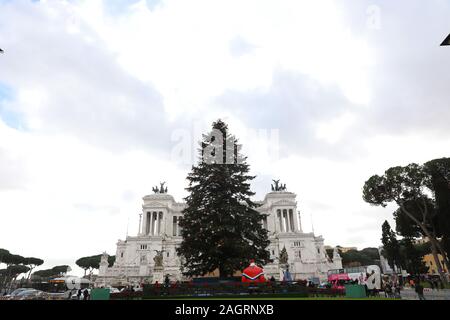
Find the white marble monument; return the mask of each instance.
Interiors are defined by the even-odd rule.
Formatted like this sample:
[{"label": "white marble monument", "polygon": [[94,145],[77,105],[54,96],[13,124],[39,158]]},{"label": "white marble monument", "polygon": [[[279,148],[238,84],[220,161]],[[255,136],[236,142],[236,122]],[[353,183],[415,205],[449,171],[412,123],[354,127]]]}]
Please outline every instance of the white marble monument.
[{"label": "white marble monument", "polygon": [[[142,214],[138,234],[117,242],[116,261],[112,267],[108,267],[107,260],[101,263],[96,283],[100,285],[122,285],[160,282],[167,273],[172,280],[187,280],[182,276],[180,268],[181,264],[180,258],[176,254],[176,248],[182,241],[180,228],[178,223],[186,204],[176,202],[161,183],[161,189],[153,188],[154,194],[148,195],[143,198]],[[274,262],[263,266],[267,278],[273,276],[278,279],[287,265],[293,280],[315,277],[325,280],[329,269],[342,268],[341,257],[335,252],[332,260],[328,258],[324,246],[324,239],[311,233],[303,233],[301,224],[300,213],[297,209],[296,194],[286,191],[285,185],[280,187],[276,181],[276,187],[271,186],[273,191],[267,194],[263,201],[255,202],[260,206],[256,209],[268,215],[261,223],[269,232],[270,245],[268,249]],[[287,261],[280,264],[280,254],[285,247],[287,254]],[[286,259],[283,255],[282,260]]]}]

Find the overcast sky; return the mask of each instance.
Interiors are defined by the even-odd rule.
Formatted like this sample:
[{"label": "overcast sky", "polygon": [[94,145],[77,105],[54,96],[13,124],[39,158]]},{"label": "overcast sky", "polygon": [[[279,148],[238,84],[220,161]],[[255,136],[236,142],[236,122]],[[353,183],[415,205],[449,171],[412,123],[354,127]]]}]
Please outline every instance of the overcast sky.
[{"label": "overcast sky", "polygon": [[[75,274],[80,272],[73,262],[79,257],[107,252],[115,255],[115,241],[137,233],[142,197],[161,181],[167,181],[169,192],[180,202],[184,196],[189,163],[173,155],[182,141],[193,144],[215,119],[222,118],[241,141],[256,179],[253,184],[256,200],[261,200],[270,189],[271,178],[276,178],[287,184],[288,190],[296,193],[304,231],[323,235],[327,245],[367,247],[380,245],[381,225],[385,219],[391,220],[392,207],[384,209],[370,206],[362,200],[361,189],[366,179],[392,166],[424,161],[449,155],[450,129],[450,48],[438,46],[450,31],[450,1],[388,0],[307,1],[115,0],[58,1],[0,0],[0,46],[5,52],[0,58],[0,246],[17,254],[42,258],[47,268],[60,264],[71,264]],[[251,130],[263,130],[269,137],[251,138]]]}]

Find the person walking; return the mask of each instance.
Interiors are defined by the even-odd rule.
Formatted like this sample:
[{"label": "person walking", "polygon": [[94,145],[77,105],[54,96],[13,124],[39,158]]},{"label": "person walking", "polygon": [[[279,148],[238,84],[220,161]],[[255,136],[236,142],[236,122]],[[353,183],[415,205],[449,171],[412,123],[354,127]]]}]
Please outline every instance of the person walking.
[{"label": "person walking", "polygon": [[396,283],[394,287],[395,298],[399,299],[400,297],[401,299],[401,287],[399,283]]},{"label": "person walking", "polygon": [[437,290],[441,289],[439,288],[441,287],[439,282],[440,282],[439,280],[435,279],[433,281],[433,285],[436,289]]},{"label": "person walking", "polygon": [[415,292],[418,294],[419,300],[426,300],[424,296],[424,288],[419,281],[415,286]]},{"label": "person walking", "polygon": [[170,280],[169,275],[166,275],[165,277],[164,284],[165,282],[165,286],[167,289],[170,285]]},{"label": "person walking", "polygon": [[83,291],[83,300],[89,300],[89,292],[87,288]]},{"label": "person walking", "polygon": [[392,290],[391,287],[390,282],[386,282],[385,285],[384,289],[385,295],[386,298],[390,298]]},{"label": "person walking", "polygon": [[433,280],[434,279],[428,279],[428,283],[429,283],[432,290],[436,289],[435,288],[435,284]]},{"label": "person walking", "polygon": [[77,293],[77,299],[80,300],[81,300],[82,291],[81,288],[80,288]]},{"label": "person walking", "polygon": [[272,275],[270,279],[269,280],[270,285],[272,290],[272,293],[275,293],[275,288],[276,280],[273,275]]}]

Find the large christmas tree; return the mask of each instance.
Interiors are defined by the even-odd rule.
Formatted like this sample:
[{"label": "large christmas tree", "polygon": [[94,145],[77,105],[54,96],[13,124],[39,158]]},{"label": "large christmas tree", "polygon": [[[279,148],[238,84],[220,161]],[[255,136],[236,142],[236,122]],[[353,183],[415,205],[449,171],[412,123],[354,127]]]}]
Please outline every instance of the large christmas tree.
[{"label": "large christmas tree", "polygon": [[249,259],[254,259],[258,263],[264,264],[268,262],[270,257],[269,253],[266,249],[269,244],[267,232],[261,225],[264,215],[255,210],[256,205],[249,198],[255,194],[250,190],[250,181],[256,177],[249,175],[249,166],[246,162],[246,158],[241,155],[240,148],[235,137],[229,134],[227,125],[223,121],[219,120],[213,123],[211,132],[204,136],[200,144],[200,156],[198,165],[193,167],[187,178],[189,185],[187,189],[190,194],[185,200],[187,205],[179,224],[182,229],[183,240],[177,251],[182,260],[183,273],[187,276],[201,276],[218,269],[221,277],[228,277],[248,264]]}]

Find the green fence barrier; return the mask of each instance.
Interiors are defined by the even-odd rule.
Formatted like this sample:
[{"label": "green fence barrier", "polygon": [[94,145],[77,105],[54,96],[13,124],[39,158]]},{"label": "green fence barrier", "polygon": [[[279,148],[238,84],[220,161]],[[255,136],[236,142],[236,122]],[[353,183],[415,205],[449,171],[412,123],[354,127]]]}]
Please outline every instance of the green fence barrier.
[{"label": "green fence barrier", "polygon": [[366,289],[365,291],[365,286],[359,285],[345,285],[345,294],[346,298],[366,298],[367,296]]},{"label": "green fence barrier", "polygon": [[108,289],[104,289],[99,288],[95,289],[92,289],[90,295],[91,295],[90,300],[109,300],[110,298],[110,290]]},{"label": "green fence barrier", "polygon": [[275,282],[255,283],[251,284],[239,282],[231,282],[227,283],[180,283],[172,284],[168,287],[163,285],[149,284],[144,284],[143,288],[143,292],[130,292],[126,291],[118,293],[111,294],[111,299],[137,299],[141,298],[146,299],[158,299],[180,297],[220,297],[227,296],[231,297],[238,296],[257,296],[266,297],[278,295],[294,295],[297,297],[331,297],[344,296],[344,290],[328,288],[317,288],[307,287],[305,283],[294,282],[290,283],[284,282]]}]

